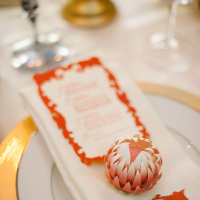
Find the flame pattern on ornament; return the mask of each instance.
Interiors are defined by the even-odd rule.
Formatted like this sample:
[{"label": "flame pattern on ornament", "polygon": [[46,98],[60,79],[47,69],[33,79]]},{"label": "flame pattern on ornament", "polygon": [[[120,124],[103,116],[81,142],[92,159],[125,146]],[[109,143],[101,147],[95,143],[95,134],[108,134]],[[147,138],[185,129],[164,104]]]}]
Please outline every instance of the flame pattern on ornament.
[{"label": "flame pattern on ornament", "polygon": [[152,189],[161,176],[159,173],[162,164],[162,160],[158,150],[154,145],[153,147],[151,140],[145,138],[141,138],[137,135],[129,139],[120,140],[116,142],[110,149],[105,159],[105,174],[108,179],[114,186],[119,188],[123,191],[132,194],[141,193]]}]

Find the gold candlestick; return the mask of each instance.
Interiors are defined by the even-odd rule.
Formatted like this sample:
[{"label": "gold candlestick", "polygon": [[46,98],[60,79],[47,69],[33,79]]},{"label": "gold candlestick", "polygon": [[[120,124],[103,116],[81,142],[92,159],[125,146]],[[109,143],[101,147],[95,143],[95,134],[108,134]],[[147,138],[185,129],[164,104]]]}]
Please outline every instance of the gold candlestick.
[{"label": "gold candlestick", "polygon": [[102,26],[106,24],[112,20],[116,14],[116,10],[114,5],[113,4],[110,0],[70,0],[63,6],[62,15],[66,20],[75,25],[85,27],[90,27],[90,28],[94,27],[98,27]]}]

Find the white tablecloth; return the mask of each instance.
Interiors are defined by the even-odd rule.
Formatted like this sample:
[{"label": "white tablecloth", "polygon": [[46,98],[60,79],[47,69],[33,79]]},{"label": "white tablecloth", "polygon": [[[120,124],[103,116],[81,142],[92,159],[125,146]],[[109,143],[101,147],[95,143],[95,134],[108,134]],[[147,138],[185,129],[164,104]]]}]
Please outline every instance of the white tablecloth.
[{"label": "white tablecloth", "polygon": [[[74,59],[78,59],[83,56],[98,56],[111,62],[115,65],[122,66],[127,71],[134,81],[156,83],[174,87],[194,94],[200,97],[200,60],[196,60],[195,64],[188,71],[175,73],[168,73],[150,68],[141,61],[141,55],[147,44],[148,39],[154,32],[166,31],[168,20],[168,8],[165,4],[161,3],[157,0],[112,0],[118,10],[118,14],[114,20],[109,24],[103,27],[95,29],[82,28],[73,26],[63,19],[61,15],[61,9],[66,0],[39,0],[40,12],[38,19],[38,28],[39,32],[59,32],[62,37],[62,42],[67,45],[76,52]],[[0,141],[22,120],[29,115],[19,95],[19,90],[33,83],[32,77],[33,73],[20,71],[11,67],[9,63],[11,54],[11,47],[12,43],[27,36],[31,36],[31,26],[28,20],[21,18],[22,10],[19,6],[1,6],[0,9],[0,99]],[[180,6],[178,10],[176,32],[177,36],[190,40],[191,44],[195,45],[197,54],[200,52],[200,10],[198,9],[197,0],[191,4],[186,6]],[[68,64],[71,60],[64,61],[63,65]]]}]

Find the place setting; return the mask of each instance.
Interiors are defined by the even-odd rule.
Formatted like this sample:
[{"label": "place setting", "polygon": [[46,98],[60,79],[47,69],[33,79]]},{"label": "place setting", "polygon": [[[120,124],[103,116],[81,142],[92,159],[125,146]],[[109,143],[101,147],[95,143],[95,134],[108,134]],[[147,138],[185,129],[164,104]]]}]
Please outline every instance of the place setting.
[{"label": "place setting", "polygon": [[[63,199],[67,198],[72,199],[78,199],[83,195],[85,199],[93,199],[97,196],[102,195],[101,199],[113,197],[126,199],[139,198],[143,199],[156,197],[156,195],[162,195],[166,189],[165,185],[167,181],[170,181],[170,173],[177,172],[171,177],[175,183],[169,189],[169,197],[173,192],[184,195],[184,198],[191,194],[186,193],[186,188],[181,188],[191,181],[194,181],[200,164],[200,159],[198,145],[199,116],[199,111],[192,108],[188,105],[173,99],[166,98],[158,92],[155,96],[149,89],[149,94],[142,94],[140,90],[128,77],[121,69],[111,68],[107,68],[96,58],[92,58],[64,67],[56,68],[41,74],[37,74],[34,76],[37,86],[24,89],[21,94],[32,118],[25,122],[21,126],[25,128],[20,130],[27,132],[27,125],[29,125],[29,133],[25,135],[22,140],[26,138],[28,146],[20,160],[20,164],[17,170],[17,183],[16,187],[18,199],[33,199],[38,198]],[[162,176],[154,180],[155,187],[148,192],[144,192],[150,188],[150,184],[143,193],[136,196],[120,192],[124,188],[114,189],[107,179],[106,171],[103,154],[107,152],[107,148],[112,147],[112,141],[119,137],[122,142],[124,137],[137,141],[141,136],[145,142],[150,142],[149,137],[161,150],[162,160],[159,161],[160,165]],[[185,184],[183,181],[179,182],[182,173],[187,174],[182,167],[183,164],[186,170],[191,167],[191,173],[195,171],[195,175],[188,174]],[[192,129],[192,134],[195,138],[191,141],[189,135],[183,136],[184,132],[183,129]],[[177,123],[177,116],[185,115],[187,117],[182,119],[185,125]],[[174,116],[173,111],[175,107],[181,109]],[[163,125],[154,110],[162,117]],[[80,98],[83,98],[84,105],[80,104]],[[124,160],[113,162],[120,164]],[[195,119],[191,124],[189,118]],[[174,192],[173,188],[180,188]],[[32,119],[36,124],[37,128],[33,124]],[[98,189],[103,187],[103,192]],[[152,167],[157,165],[150,163]],[[80,174],[80,170],[85,172]],[[137,132],[137,136],[133,137]],[[190,187],[189,191],[193,191]]]},{"label": "place setting", "polygon": [[[135,81],[119,62],[108,55],[104,55],[102,50],[97,48],[90,52],[81,52],[75,57],[70,48],[62,43],[61,36],[55,33],[39,34],[36,27],[38,2],[34,0],[22,0],[22,8],[33,27],[32,37],[28,37],[14,43],[11,61],[11,65],[15,70],[31,72],[33,83],[20,89],[19,94],[22,102],[29,115],[14,128],[3,141],[0,146],[0,175],[3,179],[0,184],[5,193],[0,193],[4,199],[9,198],[19,200],[47,199],[52,200],[86,200],[127,199],[156,200],[161,199],[194,200],[200,198],[200,194],[198,190],[200,174],[200,141],[199,137],[200,123],[200,100],[198,96],[183,90],[165,85],[147,82]],[[179,4],[188,5],[192,0],[185,1],[177,0],[161,0],[171,5],[168,30],[165,34],[156,33],[150,37],[150,42],[146,47],[141,61],[151,69],[174,74],[189,70],[192,62],[197,60],[181,39],[175,35],[176,15]],[[80,0],[74,0],[64,3],[60,14],[73,26],[90,29],[99,28],[112,22],[118,11],[114,1]]]}]

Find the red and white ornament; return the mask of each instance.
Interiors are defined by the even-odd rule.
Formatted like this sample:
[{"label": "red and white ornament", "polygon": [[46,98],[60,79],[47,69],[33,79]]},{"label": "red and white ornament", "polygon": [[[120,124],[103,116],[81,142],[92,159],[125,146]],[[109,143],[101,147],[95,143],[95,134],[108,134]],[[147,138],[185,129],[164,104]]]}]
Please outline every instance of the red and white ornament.
[{"label": "red and white ornament", "polygon": [[123,191],[132,194],[141,193],[152,189],[161,176],[159,173],[162,164],[162,160],[158,150],[154,145],[153,147],[151,140],[144,138],[140,138],[139,136],[135,136],[130,139],[125,139],[117,142],[112,146],[108,152],[107,156],[105,158],[105,174],[108,179],[114,186],[119,188]]}]

